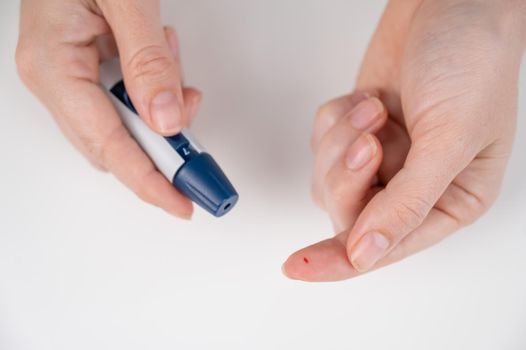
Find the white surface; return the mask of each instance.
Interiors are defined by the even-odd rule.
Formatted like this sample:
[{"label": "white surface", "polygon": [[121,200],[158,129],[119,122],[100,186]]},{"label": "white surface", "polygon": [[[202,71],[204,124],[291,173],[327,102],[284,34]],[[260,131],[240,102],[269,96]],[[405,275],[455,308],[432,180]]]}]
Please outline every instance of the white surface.
[{"label": "white surface", "polygon": [[329,220],[309,201],[308,186],[311,161],[308,146],[311,119],[318,104],[350,89],[367,42],[382,9],[383,2],[347,1],[173,1],[162,11],[166,23],[175,23],[180,33],[187,81],[205,91],[204,105],[194,131],[229,174],[242,196],[238,207],[220,221],[198,210],[192,223],[179,222],[163,212],[140,202],[112,177],[93,170],[62,137],[45,110],[19,83],[13,61],[18,13],[16,1],[2,1],[0,8],[0,93],[3,111],[0,141],[0,350],[116,349],[526,349],[526,161],[526,66],[521,72],[520,123],[515,150],[499,202],[483,219],[437,246],[403,262],[353,280],[334,284],[308,284],[287,280],[280,274],[280,265],[291,251],[330,235]]}]

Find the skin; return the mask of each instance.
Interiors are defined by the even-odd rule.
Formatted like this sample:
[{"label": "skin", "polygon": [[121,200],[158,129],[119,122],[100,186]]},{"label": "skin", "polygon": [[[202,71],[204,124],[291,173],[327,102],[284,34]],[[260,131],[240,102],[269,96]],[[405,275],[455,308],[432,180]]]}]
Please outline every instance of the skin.
[{"label": "skin", "polygon": [[143,200],[157,206],[178,217],[187,219],[191,217],[193,209],[191,201],[178,192],[157,170],[149,158],[126,130],[107,95],[99,85],[99,62],[114,57],[119,53],[125,84],[133,102],[140,115],[153,130],[163,135],[172,135],[188,124],[197,111],[201,96],[198,90],[182,86],[180,55],[174,28],[161,26],[159,0],[22,0],[21,5],[20,29],[16,58],[19,74],[26,85],[42,102],[48,109],[65,135],[88,160],[99,169],[109,171]]},{"label": "skin", "polygon": [[[526,3],[522,1],[477,1],[469,0],[414,1],[394,0],[389,2],[366,53],[356,85],[356,92],[329,102],[320,108],[315,121],[312,141],[315,160],[312,192],[315,202],[328,213],[334,225],[336,236],[293,253],[283,265],[283,271],[290,278],[308,281],[331,281],[347,279],[397,261],[434,244],[481,216],[496,199],[512,147],[515,131],[518,75],[525,44]],[[363,163],[359,169],[349,168],[358,157]],[[363,121],[368,119],[371,123],[365,127]]]},{"label": "skin", "polygon": [[[333,100],[321,107],[315,120],[311,147],[316,157],[312,191],[315,202],[328,213],[334,225],[336,236],[293,253],[283,266],[284,273],[291,278],[309,281],[330,281],[346,279],[399,260],[436,243],[453,232],[477,219],[496,199],[511,149],[515,130],[518,72],[525,44],[526,2],[517,0],[393,0],[388,4],[365,56],[354,93]],[[17,67],[22,80],[50,111],[66,136],[97,168],[111,172],[142,199],[182,218],[190,218],[193,205],[163,177],[126,130],[98,81],[98,63],[119,54],[126,86],[140,115],[153,130],[163,135],[175,134],[195,116],[201,96],[199,91],[183,86],[179,51],[175,30],[161,26],[159,0],[22,0],[21,5],[20,36],[16,54]]]}]

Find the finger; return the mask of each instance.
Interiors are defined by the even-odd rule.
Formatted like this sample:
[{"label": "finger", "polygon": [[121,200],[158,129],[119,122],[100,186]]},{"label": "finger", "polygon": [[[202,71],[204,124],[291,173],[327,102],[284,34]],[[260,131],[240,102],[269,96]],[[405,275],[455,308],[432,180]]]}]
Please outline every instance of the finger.
[{"label": "finger", "polygon": [[99,62],[103,62],[118,57],[118,51],[116,43],[112,33],[107,33],[97,37],[95,40],[95,45],[99,54]]},{"label": "finger", "polygon": [[[159,172],[154,169],[146,170],[151,173],[146,176],[150,178],[150,185],[146,186],[140,184],[136,185],[136,180],[132,179],[126,180],[127,176],[126,171],[119,175],[116,174],[122,172],[119,166],[122,160],[111,161],[116,157],[119,157],[118,153],[114,155],[110,152],[106,152],[108,155],[104,161],[106,162],[114,174],[130,188],[141,187],[146,188],[146,190],[135,189],[134,191],[140,198],[165,210],[177,216],[185,218],[191,217],[192,210],[188,208],[187,202],[186,198],[182,199],[183,206],[180,208],[181,198],[176,198],[175,203],[170,203],[170,200],[163,201],[164,196],[163,192],[166,191],[166,181]],[[189,118],[193,118],[197,112],[201,98],[201,94],[197,89],[191,88],[183,88],[182,92],[185,103],[184,106],[186,114]],[[109,59],[118,56],[117,46],[114,37],[107,35],[97,40],[97,45],[99,52],[103,59]],[[174,29],[170,27],[164,27],[164,36],[167,43],[176,62],[179,62],[179,48]],[[123,135],[123,142],[129,143],[128,135],[122,131]],[[179,75],[181,76],[182,67],[178,63]],[[111,149],[111,141],[106,147]],[[179,197],[180,193],[176,191],[176,196]],[[115,150],[119,150],[118,144]]]},{"label": "finger", "polygon": [[[117,44],[114,37],[112,33],[106,33],[98,36],[95,40],[95,44],[99,53],[100,60],[101,62],[109,60],[119,56],[118,51]],[[179,46],[179,42],[174,28],[170,26],[164,26],[163,29],[166,41],[169,47],[173,57],[176,62],[178,62],[179,73],[182,82],[184,81],[182,71],[182,65],[180,62]]]},{"label": "finger", "polygon": [[156,131],[164,135],[172,135],[180,131],[188,122],[188,117],[185,113],[179,64],[177,60],[178,54],[167,42],[161,21],[159,1],[135,0],[128,1],[117,0],[115,1],[99,2],[102,12],[111,27],[118,47],[125,83],[136,108],[145,121]]},{"label": "finger", "polygon": [[321,106],[316,114],[313,125],[311,140],[311,149],[315,152],[322,138],[326,133],[329,130],[342,118],[354,108],[357,104],[371,96],[369,92],[356,91],[351,94],[345,95],[332,100]]},{"label": "finger", "polygon": [[[191,124],[193,120],[197,114],[202,98],[202,93],[198,90],[194,88],[188,87],[183,87],[182,93],[183,97],[185,114],[188,119],[188,124]],[[165,26],[164,31],[166,40],[170,48],[172,55],[177,63],[181,84],[184,85],[184,78],[182,65],[180,53],[179,42],[176,32],[174,28],[170,26]]]},{"label": "finger", "polygon": [[347,232],[343,232],[333,238],[327,239],[302,249],[292,254],[285,262],[282,266],[282,271],[288,278],[312,282],[324,282],[344,280],[361,274],[352,266],[347,255],[346,246]]},{"label": "finger", "polygon": [[405,129],[396,122],[390,117],[389,117],[386,122],[376,134],[382,146],[383,152],[383,160],[378,172],[379,183],[386,184],[398,173],[403,166],[407,156],[411,143],[411,141]]},{"label": "finger", "polygon": [[326,207],[334,226],[335,232],[340,232],[351,227],[361,210],[370,198],[374,178],[382,160],[382,149],[380,143],[373,135],[365,133],[360,136],[350,147],[346,155],[336,162],[329,172],[324,183],[324,194]]},{"label": "finger", "polygon": [[[350,263],[346,247],[349,231],[347,230],[332,238],[322,241],[302,249],[291,255],[282,266],[283,272],[288,278],[312,282],[323,282],[343,280],[356,277],[364,273],[358,270]],[[395,262],[437,243],[458,229],[457,222],[448,215],[436,209],[432,209],[422,224],[415,230],[404,238],[399,244],[374,266],[374,269],[382,267]]]},{"label": "finger", "polygon": [[386,111],[381,102],[377,98],[373,97],[361,102],[326,133],[322,138],[317,149],[313,173],[312,190],[312,195],[315,201],[320,207],[325,208],[323,192],[323,182],[328,172],[337,160],[341,158],[351,145],[359,136],[363,132],[375,133],[385,122],[387,117]]},{"label": "finger", "polygon": [[347,247],[349,258],[354,267],[362,272],[370,269],[391,250],[408,234],[422,224],[429,212],[452,181],[469,163],[474,157],[477,151],[475,147],[456,135],[455,131],[444,132],[437,128],[425,136],[415,140],[410,150],[404,166],[391,180],[386,188],[378,193],[368,204],[361,213],[349,236]]},{"label": "finger", "polygon": [[[31,9],[24,9],[24,13],[30,13],[30,17],[24,17],[25,25],[21,32],[20,44],[17,50],[17,62],[21,76],[26,83],[52,113],[62,129],[70,135],[74,135],[76,141],[92,161],[113,172],[118,178],[143,199],[181,217],[190,218],[193,204],[156,171],[153,164],[127,132],[107,96],[98,85],[98,76],[99,54],[95,45],[95,38],[108,32],[106,21],[101,17],[82,7],[77,7],[75,15],[65,16],[58,11],[50,26],[49,17],[45,22]],[[34,2],[43,6],[48,2]],[[56,42],[53,38],[60,38]]]},{"label": "finger", "polygon": [[[499,186],[503,176],[503,171],[506,157],[496,157],[485,153],[480,155],[464,170],[453,181],[426,217],[422,224],[408,234],[383,258],[376,263],[373,270],[398,261],[439,242],[463,226],[470,224],[488,208],[497,195]],[[291,278],[309,281],[330,281],[346,279],[358,276],[360,272],[353,267],[349,260],[346,249],[347,238],[350,230],[345,230],[332,239],[326,240],[303,249],[291,255],[283,267],[284,273]],[[492,189],[488,196],[488,189]]]},{"label": "finger", "polygon": [[[60,106],[60,112],[69,122],[75,133],[79,135],[92,151],[92,157],[112,173],[141,199],[166,211],[181,218],[190,219],[193,209],[191,201],[175,189],[171,183],[157,170],[153,163],[127,131],[106,95],[98,86],[82,81],[73,81],[64,85],[72,92],[83,91],[81,95],[64,92],[60,95],[70,102]],[[85,120],[90,121],[88,126]]]},{"label": "finger", "polygon": [[170,26],[164,26],[164,34],[170,49],[173,57],[177,64],[179,71],[179,76],[181,85],[184,85],[184,79],[183,66],[182,66],[180,50],[179,39],[176,32],[174,27]]},{"label": "finger", "polygon": [[[183,87],[182,92],[183,96],[185,113],[188,117],[190,124],[196,115],[202,98],[202,93],[197,89],[189,87]],[[118,56],[117,46],[114,38],[112,34],[105,34],[97,37],[95,41],[95,44],[99,53],[100,61],[104,61],[109,60]],[[179,74],[184,85],[183,79],[182,66],[180,60],[178,40],[174,28],[169,26],[165,26],[164,29],[165,38],[169,46],[174,58],[178,63]]]},{"label": "finger", "polygon": [[377,268],[399,261],[411,255],[434,245],[462,227],[471,224],[486,211],[497,196],[498,191],[504,172],[505,158],[493,158],[490,154],[483,153],[470,163],[468,167],[459,174],[448,187],[421,225],[407,235],[383,258],[379,260],[375,266]]},{"label": "finger", "polygon": [[[381,148],[378,140],[369,134],[363,134],[350,148],[347,156],[336,163],[329,173],[326,186],[331,189],[326,191],[327,195],[328,210],[336,226],[344,227],[350,224],[358,214],[367,199],[368,193],[375,193],[379,189],[371,189],[371,181],[381,162]],[[283,265],[282,270],[289,278],[307,281],[335,281],[350,278],[360,273],[350,264],[347,254],[346,245],[348,230],[334,237],[302,249],[291,255]]]},{"label": "finger", "polygon": [[[183,97],[185,113],[187,117],[188,124],[191,124],[193,120],[197,114],[202,98],[202,94],[199,90],[192,88],[188,87],[183,87]],[[168,43],[173,56],[177,63],[179,71],[179,75],[181,83],[184,86],[184,74],[182,65],[181,60],[180,52],[179,41],[177,34],[174,28],[170,26],[165,26],[164,29],[166,39]]]}]

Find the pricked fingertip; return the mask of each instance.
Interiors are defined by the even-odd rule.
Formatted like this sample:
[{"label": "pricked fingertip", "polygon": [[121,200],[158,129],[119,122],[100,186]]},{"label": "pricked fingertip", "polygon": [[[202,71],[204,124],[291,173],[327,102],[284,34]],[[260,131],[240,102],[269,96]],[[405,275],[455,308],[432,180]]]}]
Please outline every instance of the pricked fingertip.
[{"label": "pricked fingertip", "polygon": [[[294,280],[305,281],[309,281],[305,276],[306,272],[303,267],[298,267],[298,262],[296,257],[296,253],[292,255],[283,263],[281,268],[283,275],[290,279]],[[303,261],[301,265],[306,265]]]},{"label": "pricked fingertip", "polygon": [[359,273],[352,267],[347,257],[344,246],[337,238],[333,238],[322,241],[298,251],[291,255],[283,265],[282,270],[285,276],[291,279],[309,282],[327,282],[343,280],[353,277]]}]

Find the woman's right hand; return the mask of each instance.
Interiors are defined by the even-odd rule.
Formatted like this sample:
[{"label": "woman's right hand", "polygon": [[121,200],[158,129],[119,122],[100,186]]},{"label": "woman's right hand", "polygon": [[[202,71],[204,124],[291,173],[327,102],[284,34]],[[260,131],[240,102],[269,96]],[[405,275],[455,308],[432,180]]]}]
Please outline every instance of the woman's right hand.
[{"label": "woman's right hand", "polygon": [[157,170],[152,162],[127,131],[107,95],[99,85],[99,62],[119,55],[125,82],[134,104],[140,115],[153,130],[163,135],[174,135],[187,125],[196,113],[202,94],[194,88],[182,88],[180,56],[175,31],[171,28],[162,28],[159,1],[145,0],[22,0],[21,5],[19,40],[16,55],[16,60],[20,76],[29,89],[36,95],[49,110],[68,139],[99,169],[108,170],[143,200],[182,218],[190,218],[194,210],[191,201],[180,193]]}]

